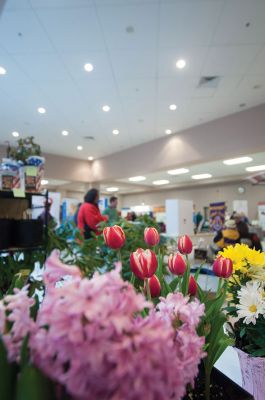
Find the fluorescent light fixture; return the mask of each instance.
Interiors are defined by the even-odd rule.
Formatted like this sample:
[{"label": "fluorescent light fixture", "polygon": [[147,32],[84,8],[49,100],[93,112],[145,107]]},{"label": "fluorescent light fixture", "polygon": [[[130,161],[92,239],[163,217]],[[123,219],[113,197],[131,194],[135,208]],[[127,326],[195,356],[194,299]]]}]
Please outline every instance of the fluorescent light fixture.
[{"label": "fluorescent light fixture", "polygon": [[178,69],[183,69],[186,65],[186,61],[183,59],[179,59],[178,61],[177,59],[176,66]]},{"label": "fluorescent light fixture", "polygon": [[44,179],[41,180],[41,185],[46,185],[50,182],[48,180]]},{"label": "fluorescent light fixture", "polygon": [[5,75],[7,72],[5,68],[1,66],[0,67],[0,75]]},{"label": "fluorescent light fixture", "polygon": [[13,133],[12,131],[12,136],[15,137],[19,137],[19,133],[15,131]]},{"label": "fluorescent light fixture", "polygon": [[169,107],[169,108],[171,111],[175,111],[177,109],[177,105],[173,104],[172,103]]},{"label": "fluorescent light fixture", "polygon": [[102,108],[103,111],[105,112],[109,112],[110,110],[110,106],[106,105],[105,104]]},{"label": "fluorescent light fixture", "polygon": [[172,130],[168,129],[167,130],[166,128],[165,133],[168,135],[172,134]]},{"label": "fluorescent light fixture", "polygon": [[183,168],[178,168],[180,169],[175,169],[167,171],[168,174],[171,175],[179,175],[184,174],[189,172],[189,169]]},{"label": "fluorescent light fixture", "polygon": [[253,161],[254,160],[250,157],[244,156],[246,157],[242,157],[231,159],[225,160],[222,162],[226,165],[234,165],[246,163]]},{"label": "fluorescent light fixture", "polygon": [[62,133],[63,136],[68,136],[69,132],[65,130],[63,130]]},{"label": "fluorescent light fixture", "polygon": [[115,135],[118,135],[119,134],[119,130],[115,129],[111,132]]},{"label": "fluorescent light fixture", "polygon": [[93,156],[89,156],[88,159],[89,161],[93,161],[94,159],[94,157]]},{"label": "fluorescent light fixture", "polygon": [[89,72],[93,71],[94,68],[92,64],[90,63],[86,63],[84,66],[85,71]]},{"label": "fluorescent light fixture", "polygon": [[256,166],[247,167],[246,170],[246,171],[250,172],[254,172],[263,171],[265,170],[265,165],[258,165]]},{"label": "fluorescent light fixture", "polygon": [[115,192],[119,190],[119,188],[117,187],[110,187],[106,188],[106,191],[111,192]]},{"label": "fluorescent light fixture", "polygon": [[40,107],[39,106],[38,111],[40,114],[45,114],[46,113],[46,109],[44,107]]},{"label": "fluorescent light fixture", "polygon": [[156,185],[165,185],[171,182],[168,181],[170,180],[157,180],[153,181],[153,184]]},{"label": "fluorescent light fixture", "polygon": [[137,176],[129,178],[129,181],[134,182],[138,182],[146,180],[146,177],[142,176]]},{"label": "fluorescent light fixture", "polygon": [[202,174],[192,175],[192,179],[196,180],[207,179],[212,177],[212,175],[208,173],[206,173]]},{"label": "fluorescent light fixture", "polygon": [[82,149],[83,151],[83,146],[79,145],[77,146],[77,150],[81,151]]}]

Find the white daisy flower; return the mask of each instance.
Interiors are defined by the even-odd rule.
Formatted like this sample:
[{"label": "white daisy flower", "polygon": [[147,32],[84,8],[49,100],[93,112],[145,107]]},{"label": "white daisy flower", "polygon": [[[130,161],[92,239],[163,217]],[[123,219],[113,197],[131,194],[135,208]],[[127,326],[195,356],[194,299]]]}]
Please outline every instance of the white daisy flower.
[{"label": "white daisy flower", "polygon": [[238,319],[244,318],[243,323],[249,324],[251,323],[256,324],[256,320],[259,316],[265,314],[265,302],[263,298],[263,289],[258,281],[254,281],[250,282],[247,282],[245,287],[243,285],[238,293],[239,300],[239,304],[236,306],[237,308]]}]

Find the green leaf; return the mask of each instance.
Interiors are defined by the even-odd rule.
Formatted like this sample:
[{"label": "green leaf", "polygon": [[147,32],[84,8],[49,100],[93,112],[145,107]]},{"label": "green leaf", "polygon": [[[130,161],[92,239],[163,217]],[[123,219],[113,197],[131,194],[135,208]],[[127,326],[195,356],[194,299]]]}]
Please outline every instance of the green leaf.
[{"label": "green leaf", "polygon": [[16,400],[55,400],[54,384],[37,369],[33,366],[27,365],[22,370],[17,382],[16,395]]},{"label": "green leaf", "polygon": [[13,400],[14,396],[15,383],[16,379],[17,371],[17,367],[15,363],[9,363],[7,357],[7,351],[0,337],[0,396],[1,400]]},{"label": "green leaf", "polygon": [[181,279],[181,277],[177,276],[179,277],[174,278],[170,283],[169,285],[171,289],[171,290],[173,293],[176,289]]}]

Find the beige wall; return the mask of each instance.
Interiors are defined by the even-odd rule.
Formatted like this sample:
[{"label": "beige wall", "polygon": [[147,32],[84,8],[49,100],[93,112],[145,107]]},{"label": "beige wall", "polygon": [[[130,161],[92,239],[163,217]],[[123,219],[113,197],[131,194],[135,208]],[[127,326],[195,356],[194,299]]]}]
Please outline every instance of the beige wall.
[{"label": "beige wall", "polygon": [[[148,192],[121,196],[120,206],[125,207],[129,207],[135,205],[139,205],[144,202],[146,205],[157,206],[164,205],[166,199],[177,198],[182,199],[193,200],[197,210],[203,210],[203,207],[208,206],[210,202],[226,201],[228,207],[228,211],[232,212],[232,206],[233,200],[248,200],[249,218],[252,219],[257,219],[257,204],[261,201],[265,201],[265,186],[252,186],[252,184],[239,182],[238,184],[228,184],[207,186],[196,188],[191,188],[168,190],[169,191],[163,190],[155,192]],[[245,194],[239,194],[237,190],[239,186],[245,187]]]}]

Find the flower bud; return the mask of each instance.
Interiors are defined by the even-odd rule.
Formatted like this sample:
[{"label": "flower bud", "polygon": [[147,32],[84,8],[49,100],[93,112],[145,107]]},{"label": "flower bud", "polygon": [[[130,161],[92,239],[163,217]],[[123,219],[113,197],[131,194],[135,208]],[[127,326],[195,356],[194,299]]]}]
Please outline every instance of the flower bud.
[{"label": "flower bud", "polygon": [[168,261],[168,266],[171,273],[175,275],[184,275],[186,268],[186,263],[180,253],[175,253],[177,254],[170,254]]},{"label": "flower bud", "polygon": [[188,290],[188,294],[192,295],[190,296],[195,296],[197,292],[197,283],[193,276],[191,274],[189,281]]},{"label": "flower bud", "polygon": [[143,279],[152,277],[156,271],[158,263],[157,264],[157,259],[155,253],[151,250],[150,249],[144,250],[140,248],[135,251],[135,252],[131,253],[130,258],[130,264],[132,271],[138,278]]},{"label": "flower bud", "polygon": [[159,297],[161,292],[161,285],[159,280],[157,276],[155,275],[152,276],[152,277],[148,279],[149,286],[150,290],[151,297],[153,298],[155,297]]},{"label": "flower bud", "polygon": [[104,239],[107,246],[113,249],[120,249],[124,244],[126,239],[125,234],[123,230],[120,226],[115,225],[110,227],[105,227],[103,231]]},{"label": "flower bud", "polygon": [[231,259],[222,257],[223,256],[220,256],[216,258],[213,264],[213,271],[215,275],[221,278],[229,278],[231,275],[233,271],[233,263]]},{"label": "flower bud", "polygon": [[188,235],[184,235],[180,237],[179,236],[178,243],[178,250],[179,250],[181,254],[190,254],[192,251],[192,246],[193,248],[192,242],[189,236]]},{"label": "flower bud", "polygon": [[151,227],[146,227],[144,233],[144,237],[145,243],[149,246],[156,246],[160,241],[160,236],[158,232],[155,228]]}]

